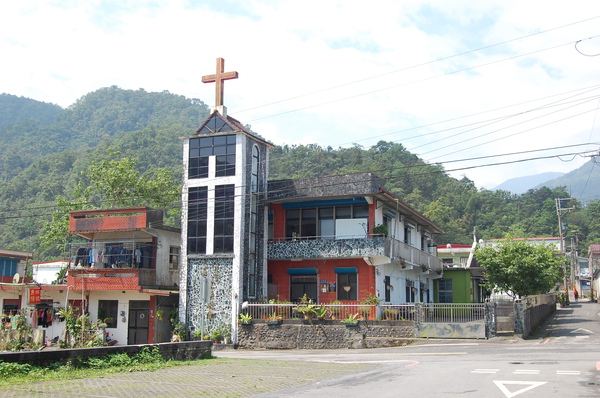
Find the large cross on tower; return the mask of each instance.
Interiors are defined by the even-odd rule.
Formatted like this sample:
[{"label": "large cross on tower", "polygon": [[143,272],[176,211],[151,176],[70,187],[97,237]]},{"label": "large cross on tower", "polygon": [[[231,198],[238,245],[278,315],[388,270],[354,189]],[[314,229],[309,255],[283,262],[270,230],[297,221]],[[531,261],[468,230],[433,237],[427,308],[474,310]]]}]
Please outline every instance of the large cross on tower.
[{"label": "large cross on tower", "polygon": [[216,63],[216,74],[204,76],[202,78],[202,83],[209,83],[216,82],[216,99],[215,108],[223,106],[223,101],[224,81],[238,78],[238,72],[224,72],[224,58],[217,58]]}]

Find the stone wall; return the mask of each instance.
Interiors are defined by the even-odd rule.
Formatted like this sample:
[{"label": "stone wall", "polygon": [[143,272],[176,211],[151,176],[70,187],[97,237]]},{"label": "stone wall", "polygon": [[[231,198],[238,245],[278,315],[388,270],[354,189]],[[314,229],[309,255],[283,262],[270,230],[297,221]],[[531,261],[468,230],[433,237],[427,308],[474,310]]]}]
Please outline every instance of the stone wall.
[{"label": "stone wall", "polygon": [[413,322],[407,321],[374,321],[360,322],[358,326],[347,327],[339,321],[326,320],[310,322],[298,320],[285,320],[279,325],[268,325],[264,322],[256,321],[249,325],[240,325],[238,333],[238,347],[246,349],[325,349],[348,348],[368,348],[402,346],[412,342],[414,338],[414,329]]}]

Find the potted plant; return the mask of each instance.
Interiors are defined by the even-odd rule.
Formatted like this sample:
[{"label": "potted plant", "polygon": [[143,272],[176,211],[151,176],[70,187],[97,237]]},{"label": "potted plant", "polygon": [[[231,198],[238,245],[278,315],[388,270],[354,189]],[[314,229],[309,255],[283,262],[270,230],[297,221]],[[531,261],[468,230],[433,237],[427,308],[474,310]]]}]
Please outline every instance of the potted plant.
[{"label": "potted plant", "polygon": [[343,309],[343,304],[340,300],[335,300],[330,303],[329,311],[330,311],[332,320],[333,319],[338,319],[342,313]]},{"label": "potted plant", "polygon": [[324,305],[322,305],[316,309],[315,314],[317,318],[317,319],[322,320],[326,318],[328,313],[328,310],[326,306]]},{"label": "potted plant", "polygon": [[216,329],[211,332],[211,338],[215,343],[219,343],[220,340],[221,342],[222,336],[223,338],[222,333],[220,329]]},{"label": "potted plant", "polygon": [[388,235],[388,228],[386,225],[380,224],[374,227],[373,228],[373,235],[376,236],[380,236],[387,237]]},{"label": "potted plant", "polygon": [[229,324],[224,324],[222,325],[222,329],[223,343],[226,344],[230,344],[231,340],[231,325]]},{"label": "potted plant", "polygon": [[368,319],[374,306],[378,306],[380,302],[384,300],[379,298],[374,294],[370,292],[368,292],[367,297],[362,300],[362,304],[364,304],[365,305],[358,308],[358,309],[361,313],[365,319]]},{"label": "potted plant", "polygon": [[316,304],[304,294],[300,300],[300,304],[293,309],[300,314],[303,314],[305,319],[309,320],[313,318],[316,313],[316,311],[319,306]]},{"label": "potted plant", "polygon": [[243,325],[247,325],[252,324],[252,317],[250,314],[244,313],[240,313],[239,316],[239,323]]},{"label": "potted plant", "polygon": [[197,340],[202,340],[203,335],[202,330],[198,329],[193,332],[194,339],[195,338]]},{"label": "potted plant", "polygon": [[277,325],[281,323],[282,319],[282,317],[281,316],[276,314],[277,313],[273,313],[266,318],[265,321],[267,325]]},{"label": "potted plant", "polygon": [[358,326],[360,320],[361,321],[362,319],[359,313],[354,313],[356,314],[350,314],[344,319],[340,321],[345,324],[348,327]]},{"label": "potted plant", "polygon": [[384,308],[383,311],[384,318],[387,320],[396,320],[398,319],[399,309],[389,308]]}]

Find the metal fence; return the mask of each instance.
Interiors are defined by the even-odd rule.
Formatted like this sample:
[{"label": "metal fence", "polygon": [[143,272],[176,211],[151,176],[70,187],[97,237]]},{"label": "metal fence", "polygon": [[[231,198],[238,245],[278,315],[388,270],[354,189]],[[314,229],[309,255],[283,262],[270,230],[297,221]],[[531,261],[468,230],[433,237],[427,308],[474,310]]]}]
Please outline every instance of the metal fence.
[{"label": "metal fence", "polygon": [[[326,304],[316,305],[326,307],[325,319],[343,319],[351,315],[357,314],[361,318],[365,320],[406,320],[415,321],[417,316],[420,322],[431,323],[460,323],[485,322],[485,304],[481,303],[451,304],[429,303],[419,303],[417,310],[414,303],[406,304],[384,304],[380,305],[348,304]],[[266,319],[272,316],[277,316],[281,319],[303,319],[304,315],[296,310],[299,304],[281,304],[249,303],[242,312],[248,314],[255,320]]]},{"label": "metal fence", "polygon": [[450,304],[432,303],[425,303],[420,306],[421,310],[418,314],[420,322],[427,323],[485,323],[485,304],[481,303]]},{"label": "metal fence", "polygon": [[[323,305],[326,309],[324,319],[343,319],[351,315],[358,314],[359,317],[365,320],[387,319],[388,320],[413,320],[414,314],[414,304],[380,305],[381,306],[360,304],[320,304],[319,307]],[[296,310],[299,304],[277,304],[255,303],[249,303],[242,312],[250,315],[255,320],[266,319],[274,315],[284,319],[303,319],[304,315]]]}]

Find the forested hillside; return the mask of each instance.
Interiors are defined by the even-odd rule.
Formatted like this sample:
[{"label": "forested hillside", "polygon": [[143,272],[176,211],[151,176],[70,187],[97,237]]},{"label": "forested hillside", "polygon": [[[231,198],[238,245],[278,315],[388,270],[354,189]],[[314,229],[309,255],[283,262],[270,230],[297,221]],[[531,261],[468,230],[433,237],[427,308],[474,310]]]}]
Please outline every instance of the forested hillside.
[{"label": "forested hillside", "polygon": [[[182,143],[179,137],[192,133],[208,115],[209,109],[202,101],[164,92],[159,93],[125,90],[112,86],[87,94],[67,109],[9,95],[0,96],[0,219],[0,248],[36,252],[36,262],[61,257],[62,247],[40,247],[40,233],[55,209],[57,195],[72,198],[76,183],[89,184],[83,174],[91,163],[106,158],[110,152],[119,151],[122,155],[139,158],[138,167],[141,173],[159,167],[170,170],[175,183],[181,183]],[[518,196],[505,191],[478,190],[467,177],[460,180],[449,177],[440,166],[426,164],[398,143],[381,141],[373,147],[323,148],[316,144],[304,146],[282,143],[271,150],[270,179],[278,179],[372,171],[385,180],[385,188],[438,224],[447,234],[436,237],[436,244],[472,242],[472,231],[476,226],[479,238],[499,238],[510,232],[513,236],[556,236],[559,230],[554,199],[569,197],[563,188],[539,188]],[[600,205],[593,203],[566,216],[569,231],[577,231],[581,249],[593,241],[600,242],[595,224],[599,224]],[[171,207],[178,208],[181,203],[175,202]]]}]

